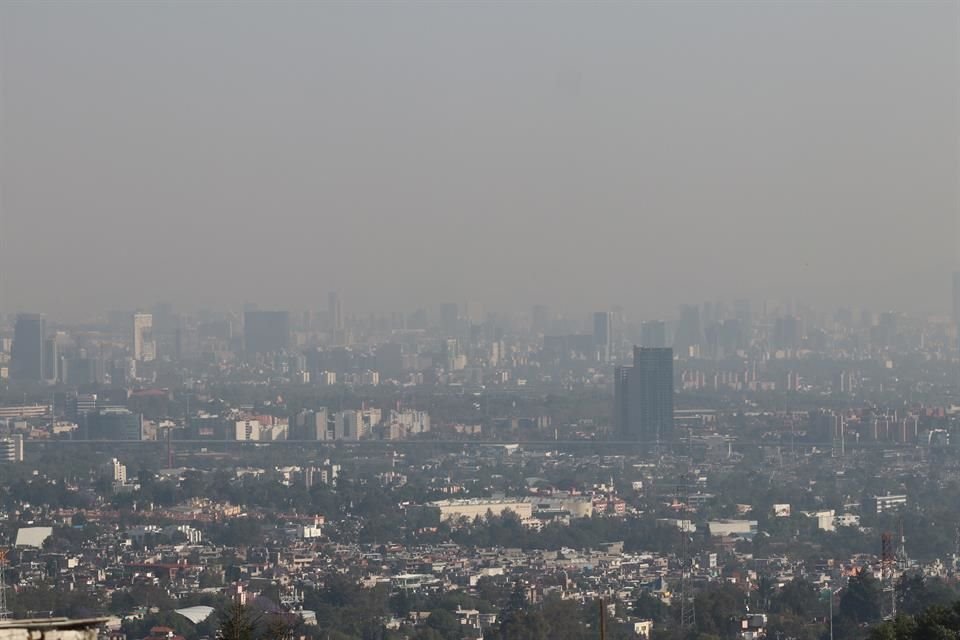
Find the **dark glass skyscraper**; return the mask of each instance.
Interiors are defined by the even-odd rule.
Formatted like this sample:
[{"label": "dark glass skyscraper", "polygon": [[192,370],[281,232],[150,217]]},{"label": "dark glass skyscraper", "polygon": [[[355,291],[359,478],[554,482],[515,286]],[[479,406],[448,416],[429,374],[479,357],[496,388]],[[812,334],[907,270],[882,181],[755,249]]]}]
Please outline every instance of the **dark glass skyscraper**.
[{"label": "dark glass skyscraper", "polygon": [[674,391],[673,370],[673,350],[669,348],[648,348],[634,347],[634,364],[632,368],[618,367],[615,372],[614,408],[613,415],[615,428],[620,439],[643,442],[647,449],[672,442],[673,436]]},{"label": "dark glass skyscraper", "polygon": [[11,377],[18,380],[31,381],[40,381],[44,379],[44,366],[45,362],[44,351],[46,332],[45,319],[43,315],[23,313],[17,315],[11,352]]}]

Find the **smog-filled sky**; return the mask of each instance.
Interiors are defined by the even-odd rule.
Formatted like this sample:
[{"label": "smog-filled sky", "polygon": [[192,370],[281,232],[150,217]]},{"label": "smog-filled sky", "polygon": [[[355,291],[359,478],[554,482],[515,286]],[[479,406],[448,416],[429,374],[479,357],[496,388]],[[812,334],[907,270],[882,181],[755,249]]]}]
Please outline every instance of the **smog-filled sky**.
[{"label": "smog-filled sky", "polygon": [[567,309],[602,309],[618,303],[637,315],[663,315],[682,302],[721,298],[790,298],[817,303],[942,313],[950,309],[950,272],[958,266],[958,90],[960,75],[958,4],[950,2],[710,2],[554,3],[0,2],[0,149],[2,186],[1,309],[75,314],[168,301],[184,307],[324,308],[327,290],[339,290],[350,309],[406,309],[448,301],[479,300],[489,309],[523,309],[540,302]]}]

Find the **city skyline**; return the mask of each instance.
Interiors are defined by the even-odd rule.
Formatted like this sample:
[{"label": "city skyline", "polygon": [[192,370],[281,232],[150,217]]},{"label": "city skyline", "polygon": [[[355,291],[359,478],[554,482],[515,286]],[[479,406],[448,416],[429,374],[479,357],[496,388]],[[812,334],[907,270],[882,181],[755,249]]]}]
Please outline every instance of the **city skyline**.
[{"label": "city skyline", "polygon": [[356,0],[0,0],[0,626],[6,639],[59,640],[850,640],[960,638],[960,0],[811,1],[805,0],[564,1]]}]

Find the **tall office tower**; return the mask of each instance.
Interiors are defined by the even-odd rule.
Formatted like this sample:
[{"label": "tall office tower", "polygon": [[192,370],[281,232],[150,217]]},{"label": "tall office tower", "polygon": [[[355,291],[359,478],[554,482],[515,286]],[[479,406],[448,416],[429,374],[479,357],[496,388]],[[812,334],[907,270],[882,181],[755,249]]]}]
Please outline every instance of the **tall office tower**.
[{"label": "tall office tower", "polygon": [[533,308],[531,318],[531,332],[535,334],[545,334],[549,332],[550,326],[550,313],[548,308],[544,305],[535,305]]},{"label": "tall office tower", "polygon": [[629,424],[630,416],[629,409],[630,389],[629,385],[632,367],[624,366],[616,366],[614,373],[614,405],[612,419],[612,425],[615,438],[630,438]]},{"label": "tall office tower", "polygon": [[794,349],[799,347],[802,339],[802,330],[800,321],[796,316],[790,315],[776,318],[774,325],[773,339],[772,341],[775,348],[780,349]]},{"label": "tall office tower", "polygon": [[13,343],[11,349],[11,377],[18,380],[31,381],[42,381],[44,377],[44,350],[46,335],[46,327],[44,315],[39,314],[24,313],[17,315],[15,323]]},{"label": "tall office tower", "polygon": [[647,348],[663,348],[667,347],[667,340],[666,323],[661,320],[654,320],[641,323],[641,346]]},{"label": "tall office tower", "polygon": [[283,351],[289,347],[291,335],[289,313],[285,311],[246,311],[244,315],[244,347],[247,355],[264,354]]},{"label": "tall office tower", "polygon": [[464,305],[464,311],[463,316],[465,320],[472,324],[480,324],[484,321],[483,307],[481,303],[476,301],[467,301]]},{"label": "tall office tower", "polygon": [[607,362],[610,360],[612,348],[612,312],[595,312],[593,315],[593,339],[599,358],[600,362]]},{"label": "tall office tower", "polygon": [[674,337],[674,348],[680,358],[697,357],[699,348],[702,343],[702,332],[699,307],[695,305],[685,305],[681,307],[680,316]]},{"label": "tall office tower", "polygon": [[444,337],[459,337],[460,321],[459,306],[455,303],[445,303],[440,306],[440,327]]},{"label": "tall office tower", "polygon": [[178,344],[178,332],[183,321],[174,311],[173,304],[166,302],[161,302],[154,306],[152,312],[152,330],[154,346],[154,358],[165,357],[179,359]]},{"label": "tall office tower", "polygon": [[621,439],[641,442],[647,450],[672,442],[673,438],[674,392],[673,367],[673,350],[669,348],[652,348],[634,347],[634,364],[632,368],[618,367],[615,373],[614,406],[614,422]]},{"label": "tall office tower", "polygon": [[400,379],[403,375],[403,352],[402,345],[398,343],[385,343],[377,346],[375,350],[375,365],[376,369],[384,379]]},{"label": "tall office tower", "polygon": [[153,338],[153,314],[137,312],[132,315],[132,329],[133,357],[135,361],[152,361],[155,357],[155,344]]},{"label": "tall office tower", "polygon": [[407,321],[407,329],[412,330],[426,330],[429,326],[429,316],[427,310],[423,308],[421,308],[411,313]]},{"label": "tall office tower", "polygon": [[51,384],[55,384],[60,379],[61,367],[59,352],[56,340],[55,338],[49,338],[44,340],[44,367],[43,376],[45,381]]},{"label": "tall office tower", "polygon": [[200,337],[199,328],[192,320],[180,319],[179,323],[174,332],[174,340],[173,347],[176,360],[181,361],[195,359],[200,353],[200,348],[201,344]]},{"label": "tall office tower", "polygon": [[889,347],[893,345],[898,335],[898,314],[889,311],[880,313],[878,324],[873,328],[871,337],[876,346],[881,347]]},{"label": "tall office tower", "polygon": [[339,294],[336,292],[329,292],[328,298],[329,328],[334,331],[342,331],[344,327],[343,309]]},{"label": "tall office tower", "polygon": [[742,346],[747,346],[751,340],[752,334],[752,312],[749,300],[743,299],[739,299],[734,302],[734,316],[738,323],[741,334]]},{"label": "tall office tower", "polygon": [[458,366],[460,354],[459,348],[459,344],[456,338],[447,338],[443,345],[447,372],[457,370],[462,367]]},{"label": "tall office tower", "polygon": [[673,350],[669,348],[640,348],[634,347],[634,372],[635,379],[631,380],[639,403],[639,427],[642,440],[659,444],[670,442],[673,437],[674,393],[673,364]]}]

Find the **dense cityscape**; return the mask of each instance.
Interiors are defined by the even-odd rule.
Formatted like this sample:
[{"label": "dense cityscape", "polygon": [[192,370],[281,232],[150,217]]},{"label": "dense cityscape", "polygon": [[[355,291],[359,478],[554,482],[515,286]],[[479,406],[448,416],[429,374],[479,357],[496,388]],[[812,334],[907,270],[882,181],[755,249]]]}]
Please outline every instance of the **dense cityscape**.
[{"label": "dense cityscape", "polygon": [[960,640],[960,1],[550,0],[0,0],[0,640]]},{"label": "dense cityscape", "polygon": [[[561,314],[539,304],[526,313],[485,312],[476,301],[403,312],[355,313],[333,292],[321,311],[182,312],[167,303],[70,325],[34,312],[8,315],[2,333],[2,477],[5,617],[101,617],[112,638],[211,637],[232,602],[268,618],[273,635],[324,638],[590,638],[603,622],[606,637],[855,638],[878,632],[872,625],[960,598],[960,486],[957,334],[960,319],[846,309],[824,312],[793,302],[714,301],[683,306],[669,319],[635,319],[621,310]],[[960,274],[953,287],[960,312]]]}]

